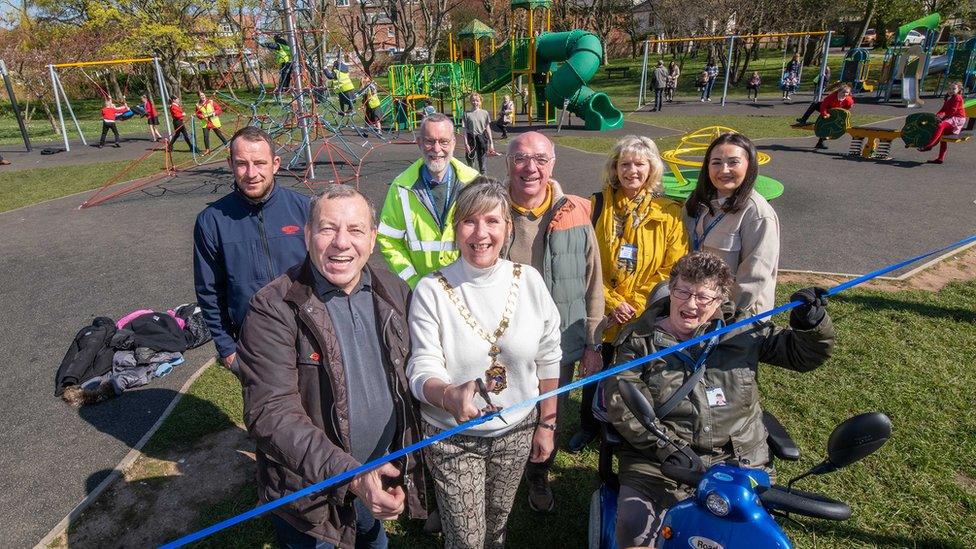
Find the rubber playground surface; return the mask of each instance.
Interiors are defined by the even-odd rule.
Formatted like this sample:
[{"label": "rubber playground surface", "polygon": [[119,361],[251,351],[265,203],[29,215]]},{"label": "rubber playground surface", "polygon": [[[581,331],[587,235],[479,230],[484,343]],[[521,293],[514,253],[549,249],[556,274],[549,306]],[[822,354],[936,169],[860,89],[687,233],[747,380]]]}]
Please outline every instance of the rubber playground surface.
[{"label": "rubber playground surface", "polygon": [[[0,389],[0,415],[6,419],[0,438],[0,464],[6,476],[0,499],[0,527],[7,547],[32,546],[98,484],[153,424],[186,379],[212,356],[211,344],[187,354],[187,361],[169,376],[104,404],[76,411],[53,396],[53,375],[72,337],[95,316],[118,317],[136,308],[168,308],[194,299],[192,280],[192,225],[198,211],[230,190],[231,177],[222,163],[181,173],[177,178],[84,210],[76,209],[91,193],[71,196],[0,214],[0,278],[5,282],[0,313],[5,322],[4,381]],[[796,132],[796,137],[759,140],[756,144],[773,158],[760,172],[782,182],[786,192],[772,203],[779,216],[782,230],[781,268],[859,275],[956,241],[975,232],[976,190],[972,183],[976,160],[971,143],[951,146],[946,165],[923,164],[935,154],[903,149],[898,141],[893,148],[894,161],[882,162],[846,158],[849,137],[831,143],[828,151],[812,152],[813,139],[808,132]],[[566,192],[587,196],[599,189],[605,156],[559,146],[554,174]],[[390,180],[419,156],[415,145],[390,145],[374,150],[362,170],[360,187],[380,206]],[[799,115],[805,104],[730,104],[725,110],[696,102],[665,107],[673,114],[714,108],[716,114]],[[562,134],[605,138],[637,133],[654,137],[677,134],[673,130],[627,121],[621,130],[600,134],[565,128]],[[78,155],[96,160],[134,158],[145,151],[148,141],[125,141],[122,149],[80,150]],[[49,157],[3,152],[18,167],[80,162],[73,151]],[[490,157],[487,174],[504,179],[504,157]],[[868,109],[904,116],[908,110],[863,105]],[[309,191],[294,179],[282,177],[278,183]],[[898,127],[900,121],[880,125]],[[92,174],[106,180],[110,174]]]}]

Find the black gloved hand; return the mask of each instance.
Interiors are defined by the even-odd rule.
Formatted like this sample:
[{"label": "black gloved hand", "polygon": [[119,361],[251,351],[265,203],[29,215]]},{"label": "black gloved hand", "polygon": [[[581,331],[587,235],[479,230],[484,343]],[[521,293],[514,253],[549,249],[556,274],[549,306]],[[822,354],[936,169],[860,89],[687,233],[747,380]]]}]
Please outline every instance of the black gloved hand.
[{"label": "black gloved hand", "polygon": [[686,445],[680,451],[676,451],[672,453],[665,458],[664,463],[670,465],[698,472],[705,472],[705,466],[700,458],[690,447]]},{"label": "black gloved hand", "polygon": [[795,329],[804,330],[808,330],[814,328],[819,324],[826,314],[827,296],[827,290],[817,287],[803,288],[791,295],[790,301],[801,301],[803,304],[792,309],[790,317],[790,326]]}]

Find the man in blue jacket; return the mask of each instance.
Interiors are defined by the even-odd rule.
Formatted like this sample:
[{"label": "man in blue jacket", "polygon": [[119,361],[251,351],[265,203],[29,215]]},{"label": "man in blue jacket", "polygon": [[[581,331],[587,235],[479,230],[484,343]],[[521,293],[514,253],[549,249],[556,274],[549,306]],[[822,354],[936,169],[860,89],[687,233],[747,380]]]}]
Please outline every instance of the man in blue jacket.
[{"label": "man in blue jacket", "polygon": [[236,372],[236,341],[251,298],[258,290],[291,267],[302,262],[306,255],[304,232],[310,201],[309,197],[275,184],[275,176],[282,160],[274,154],[275,146],[269,135],[259,128],[247,126],[235,133],[230,142],[228,163],[234,175],[234,190],[209,206],[198,215],[194,230],[194,280],[197,299],[212,335],[217,351],[225,366]]}]

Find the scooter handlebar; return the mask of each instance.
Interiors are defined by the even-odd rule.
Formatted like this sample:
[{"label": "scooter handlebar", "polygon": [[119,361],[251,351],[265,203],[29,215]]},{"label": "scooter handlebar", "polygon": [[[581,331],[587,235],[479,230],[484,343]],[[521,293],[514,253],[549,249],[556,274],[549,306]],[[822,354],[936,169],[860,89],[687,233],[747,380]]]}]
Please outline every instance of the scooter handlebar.
[{"label": "scooter handlebar", "polygon": [[825,497],[819,494],[794,489],[790,491],[783,487],[775,485],[759,494],[760,500],[767,509],[793,513],[816,518],[839,521],[847,520],[852,514],[851,508],[845,503]]},{"label": "scooter handlebar", "polygon": [[706,473],[667,463],[663,463],[660,468],[662,473],[667,477],[681,484],[695,488]]},{"label": "scooter handlebar", "polygon": [[[759,494],[760,499],[766,509],[798,514],[811,517],[839,521],[847,520],[852,514],[851,508],[845,503],[825,497],[819,494],[794,489],[789,491],[784,487],[774,485]],[[661,465],[661,472],[667,477],[681,484],[696,487],[706,473],[666,463]]]}]

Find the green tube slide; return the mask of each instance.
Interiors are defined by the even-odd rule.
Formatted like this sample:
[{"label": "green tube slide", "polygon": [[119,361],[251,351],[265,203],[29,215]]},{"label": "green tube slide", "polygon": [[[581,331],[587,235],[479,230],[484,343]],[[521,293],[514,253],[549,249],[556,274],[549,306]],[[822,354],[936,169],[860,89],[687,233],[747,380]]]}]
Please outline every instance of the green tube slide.
[{"label": "green tube slide", "polygon": [[927,30],[931,30],[937,28],[941,23],[941,17],[939,13],[932,13],[932,14],[905,24],[898,28],[894,41],[895,44],[903,44],[910,31],[919,28],[923,28]]},{"label": "green tube slide", "polygon": [[546,98],[552,105],[561,106],[565,100],[569,99],[568,110],[583,119],[587,130],[606,131],[617,129],[623,125],[623,113],[615,107],[605,93],[595,91],[586,85],[594,76],[601,63],[603,48],[599,38],[590,32],[577,29],[572,31],[555,33],[545,33],[536,38],[536,57],[537,67],[549,67],[550,63],[563,62],[552,74],[545,91]]}]

